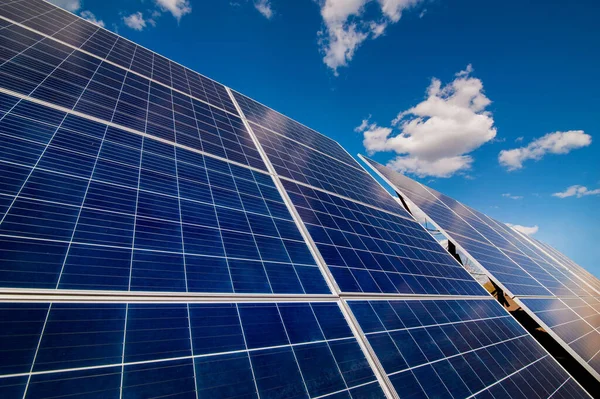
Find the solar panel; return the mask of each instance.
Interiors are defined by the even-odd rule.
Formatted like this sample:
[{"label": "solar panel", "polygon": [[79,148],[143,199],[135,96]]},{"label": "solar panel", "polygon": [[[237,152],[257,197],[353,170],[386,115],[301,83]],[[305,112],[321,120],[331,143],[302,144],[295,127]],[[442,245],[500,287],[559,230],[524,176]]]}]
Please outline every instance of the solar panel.
[{"label": "solar panel", "polygon": [[[427,214],[438,227],[470,257],[482,267],[497,284],[506,289],[529,314],[543,326],[593,374],[600,380],[600,337],[598,330],[600,314],[580,298],[597,296],[590,275],[580,278],[581,272],[572,272],[564,257],[542,244],[527,238],[488,216],[470,208],[447,196],[414,181],[374,161],[364,158],[369,165],[387,181],[398,192]],[[539,299],[529,298],[533,295],[543,297]],[[580,313],[585,309],[588,313]]]},{"label": "solar panel", "polygon": [[[461,319],[471,310],[484,320],[508,317],[471,276],[337,142],[261,104],[168,59],[41,0],[14,0],[0,4],[0,398],[74,397],[89,398],[311,398],[346,399],[416,397],[424,393],[417,385],[398,383],[398,378],[421,373],[408,368],[398,377],[380,367],[389,354],[379,352],[363,332],[371,322],[360,309],[383,298],[424,304],[400,315],[406,324],[409,313],[428,332],[433,303],[459,318],[451,322],[485,324],[479,320]],[[543,393],[553,397],[588,396],[546,353],[536,352],[535,347],[510,359],[528,368],[523,374],[535,381],[550,380]],[[450,389],[454,397],[500,393],[492,387],[503,387],[511,398],[524,397],[526,392],[507,389],[511,375],[490,375],[482,392]],[[465,371],[431,365],[443,380],[468,377]],[[482,328],[471,330],[474,338],[483,342],[492,336]],[[589,296],[585,305],[571,305],[583,313],[597,306]],[[445,309],[443,303],[461,303],[458,310]]]},{"label": "solar panel", "polygon": [[369,343],[377,355],[386,374],[398,392],[411,387],[411,398],[452,397],[546,397],[578,395],[576,390],[570,392],[574,382],[568,374],[558,366],[542,348],[495,300],[409,300],[349,301],[350,307]]}]

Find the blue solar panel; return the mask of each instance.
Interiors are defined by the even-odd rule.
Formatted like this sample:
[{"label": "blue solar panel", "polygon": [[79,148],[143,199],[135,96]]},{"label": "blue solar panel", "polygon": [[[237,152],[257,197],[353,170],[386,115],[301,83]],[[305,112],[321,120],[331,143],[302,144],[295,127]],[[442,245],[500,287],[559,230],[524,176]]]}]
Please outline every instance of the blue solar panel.
[{"label": "blue solar panel", "polygon": [[519,397],[551,397],[567,383],[571,389],[561,393],[568,397],[586,397],[575,382],[499,304],[492,300],[405,300],[381,301],[349,301],[351,309],[392,384],[400,395],[412,398]]},{"label": "blue solar panel", "polygon": [[284,180],[284,186],[341,290],[345,292],[355,292],[421,294],[487,295],[484,289],[415,221],[369,207]]},{"label": "blue solar panel", "polygon": [[[0,397],[149,398],[302,398],[355,399],[422,395],[421,381],[433,382],[424,389],[430,397],[451,393],[453,397],[493,395],[530,396],[510,383],[523,376],[532,381],[551,381],[538,392],[548,393],[563,376],[556,363],[546,356],[513,375],[490,375],[479,393],[466,381],[473,375],[453,364],[454,358],[489,348],[487,340],[509,334],[512,327],[498,324],[490,301],[413,301],[393,320],[376,294],[399,295],[388,307],[401,303],[401,293],[420,298],[443,295],[484,297],[486,292],[337,142],[201,75],[42,0],[11,0],[0,5],[0,264],[0,380]],[[415,335],[417,350],[402,342],[410,368],[386,377],[377,363],[400,364],[391,351],[375,353],[368,348],[372,336],[379,334],[384,316],[386,333]],[[453,354],[433,328],[445,328],[439,317],[454,325],[467,346],[479,339],[484,347]],[[591,312],[600,303],[591,297],[570,305],[588,323],[600,322]],[[585,395],[578,385],[566,378],[552,397]],[[531,249],[537,264],[554,262]],[[511,235],[505,247],[525,248]],[[482,367],[494,368],[493,359],[480,358]],[[349,304],[368,338],[350,316]],[[445,363],[437,359],[436,344],[443,352]],[[531,357],[537,346],[520,348]],[[516,356],[515,348],[499,341],[507,351]],[[475,243],[487,243],[483,236],[473,236]],[[365,302],[349,301],[359,293]],[[492,334],[490,324],[502,330]]]},{"label": "blue solar panel", "polygon": [[4,286],[19,287],[151,291],[298,293],[328,293],[324,279],[279,194],[270,176],[85,119],[62,113],[22,100],[0,122],[0,139],[3,143],[0,162],[4,177],[0,192],[4,200],[0,230],[2,250],[0,280]]},{"label": "blue solar panel", "polygon": [[171,395],[182,397],[199,397],[305,398],[326,396],[333,393],[342,395],[359,391],[365,397],[385,397],[362,351],[336,303],[152,304],[47,304],[0,304],[2,334],[0,381],[0,393],[13,393],[9,397],[22,396],[26,388],[28,398],[47,397],[49,392],[57,396],[75,394],[81,397],[115,397],[121,390],[123,397],[159,397]]},{"label": "blue solar panel", "polygon": [[[553,332],[563,346],[570,348],[580,357],[579,362],[600,374],[600,336],[596,329],[600,322],[600,314],[586,303],[583,299],[573,299],[578,296],[589,297],[595,294],[593,287],[585,283],[586,278],[579,279],[568,268],[562,258],[515,232],[503,224],[440,193],[424,186],[371,160],[367,160],[368,164],[380,173],[402,194],[423,211],[448,234],[449,238],[457,244],[487,270],[495,281],[500,283],[514,296],[518,297],[529,313],[533,315],[547,328]],[[545,296],[552,299],[529,299],[529,295]],[[591,313],[585,315],[579,315],[585,310]]]}]

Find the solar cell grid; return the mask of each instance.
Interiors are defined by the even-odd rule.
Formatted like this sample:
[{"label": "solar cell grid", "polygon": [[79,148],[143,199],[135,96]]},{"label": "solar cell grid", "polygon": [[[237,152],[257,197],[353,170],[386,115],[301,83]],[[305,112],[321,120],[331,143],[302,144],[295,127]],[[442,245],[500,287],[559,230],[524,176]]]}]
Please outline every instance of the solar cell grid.
[{"label": "solar cell grid", "polygon": [[0,86],[12,91],[70,109],[147,134],[264,170],[265,166],[240,118],[173,91],[163,86],[104,62],[99,63],[98,59],[59,44],[49,39],[43,39],[13,58],[0,65]]},{"label": "solar cell grid", "polygon": [[[133,71],[149,78],[155,79],[163,84],[180,90],[210,104],[232,113],[237,114],[234,106],[223,85],[218,83],[131,42],[119,37],[113,33],[48,4],[41,0],[23,0],[25,1],[0,6],[0,16],[34,29],[82,50],[89,52],[96,56],[114,63],[124,68],[129,68]],[[170,69],[178,69],[177,79],[173,78]],[[39,11],[49,9],[45,14]],[[159,61],[153,63],[153,58]]]},{"label": "solar cell grid", "polygon": [[49,391],[58,396],[76,393],[90,397],[114,397],[122,390],[123,397],[159,397],[171,395],[182,397],[198,397],[281,397],[316,398],[334,393],[356,397],[384,397],[376,378],[336,303],[144,304],[66,304],[62,303],[28,304],[0,304],[2,340],[0,351],[14,356],[3,356],[0,371],[0,393],[31,398],[46,397]]},{"label": "solar cell grid", "polygon": [[485,291],[468,274],[438,243],[415,222],[404,218],[290,182],[284,180],[283,184],[297,210],[340,287],[343,292],[373,292],[423,294],[445,294],[484,295]]},{"label": "solar cell grid", "polygon": [[[419,398],[444,397],[529,397],[534,396],[551,397],[566,383],[570,383],[571,377],[554,362],[550,357],[520,325],[494,301],[486,300],[397,300],[391,301],[348,301],[352,311],[392,384],[400,395],[410,387],[411,397]],[[583,394],[576,390],[560,392],[567,397],[578,397]]]},{"label": "solar cell grid", "polygon": [[[0,226],[2,241],[3,285],[21,287],[132,290],[305,293],[329,292],[317,266],[276,189],[270,176],[123,131],[24,101],[19,103],[0,122],[0,139],[3,143],[0,164],[5,172],[1,192],[5,199]],[[46,251],[55,255],[41,259],[35,254]],[[20,262],[30,258],[27,268]]]}]

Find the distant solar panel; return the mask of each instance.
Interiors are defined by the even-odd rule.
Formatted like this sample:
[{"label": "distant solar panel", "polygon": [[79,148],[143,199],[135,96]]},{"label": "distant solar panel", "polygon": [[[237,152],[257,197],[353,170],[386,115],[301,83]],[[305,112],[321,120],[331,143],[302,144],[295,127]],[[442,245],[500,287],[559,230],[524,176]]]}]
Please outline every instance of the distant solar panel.
[{"label": "distant solar panel", "polygon": [[[600,314],[592,308],[587,309],[593,314],[584,316],[569,305],[571,304],[580,310],[585,308],[583,300],[573,299],[578,296],[589,297],[595,294],[593,286],[570,271],[567,264],[559,261],[559,257],[550,253],[523,236],[511,230],[503,224],[448,197],[430,188],[424,186],[374,161],[364,158],[368,164],[390,183],[392,187],[426,213],[462,250],[488,272],[491,279],[508,290],[541,325],[547,328],[564,347],[571,350],[582,364],[600,380],[600,337],[596,327],[585,318],[590,316],[595,324]],[[545,297],[550,299],[531,299],[530,295]]]},{"label": "distant solar panel", "polygon": [[390,380],[399,393],[410,387],[411,398],[454,397],[503,398],[520,397],[586,397],[577,390],[577,384],[499,304],[492,300],[405,300],[381,301],[349,301],[351,309]]},{"label": "distant solar panel", "polygon": [[[374,353],[362,331],[367,319],[357,310],[358,326],[346,299],[359,297],[369,304],[385,295],[401,302],[404,294],[422,300],[427,311],[411,309],[419,325],[429,327],[432,297],[454,304],[456,298],[481,298],[481,303],[492,304],[481,287],[337,142],[201,75],[42,0],[13,0],[0,4],[0,398],[83,397],[87,398],[311,398],[346,399],[414,397],[424,393],[416,384],[401,384],[378,365],[388,354]],[[547,370],[528,364],[526,375],[536,381],[551,379],[543,392],[553,397],[587,395],[571,378],[549,392],[564,373],[553,359],[538,353]],[[496,320],[491,308],[470,307],[461,303],[460,310],[446,309],[452,322],[483,324],[462,319],[466,310]],[[487,375],[486,388],[478,396],[506,389],[510,375]],[[469,375],[433,365],[441,381]],[[470,331],[482,343],[492,336],[482,328]],[[591,296],[584,305],[572,304],[582,313],[595,306]],[[456,398],[473,391],[446,389]],[[522,355],[516,359],[524,365],[533,358]],[[431,398],[444,390],[427,388]],[[509,391],[511,397],[524,396],[525,391]]]}]

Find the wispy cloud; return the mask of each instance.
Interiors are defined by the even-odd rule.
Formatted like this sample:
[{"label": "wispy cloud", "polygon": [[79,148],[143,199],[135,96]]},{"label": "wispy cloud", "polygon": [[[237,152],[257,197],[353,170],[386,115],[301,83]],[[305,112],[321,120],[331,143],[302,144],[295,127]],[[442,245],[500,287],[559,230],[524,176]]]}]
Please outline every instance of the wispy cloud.
[{"label": "wispy cloud", "polygon": [[513,195],[509,193],[505,193],[501,195],[503,196],[501,197],[510,198],[508,199],[518,200],[523,199],[523,196],[519,196]]},{"label": "wispy cloud", "polygon": [[592,139],[590,135],[581,130],[572,130],[570,131],[559,131],[547,134],[540,138],[534,140],[526,146],[508,150],[502,150],[499,154],[499,163],[510,171],[521,169],[525,161],[530,160],[540,160],[547,154],[566,154],[573,150],[591,145]]},{"label": "wispy cloud", "polygon": [[254,2],[254,6],[265,18],[270,19],[273,17],[274,13],[270,0],[255,0]]},{"label": "wispy cloud", "polygon": [[569,187],[563,192],[558,192],[551,195],[559,198],[564,198],[576,196],[574,197],[579,198],[586,196],[600,195],[600,188],[591,190],[584,186],[578,185],[573,185]]},{"label": "wispy cloud", "polygon": [[142,12],[136,12],[128,16],[125,16],[122,18],[125,25],[132,29],[139,31],[141,31],[146,28],[147,24],[147,22],[144,18]]},{"label": "wispy cloud", "polygon": [[[484,94],[483,84],[480,79],[472,77],[473,68],[469,65],[466,69],[456,74],[453,81],[444,86],[439,79],[433,78],[427,90],[426,99],[410,109],[400,112],[389,127],[383,127],[364,119],[356,129],[362,132],[364,137],[363,144],[369,154],[385,151],[392,151],[399,155],[387,165],[397,170],[414,174],[420,176],[449,177],[460,171],[469,170],[474,159],[468,154],[496,137],[493,116],[486,109],[491,102]],[[393,135],[395,128],[399,134]]]},{"label": "wispy cloud", "polygon": [[374,19],[371,13],[366,18],[366,6],[374,1],[368,0],[320,0],[321,14],[324,24],[324,28],[318,32],[320,49],[324,55],[323,61],[337,76],[339,68],[348,65],[360,45],[369,38],[377,38],[383,34],[388,26],[401,20],[402,12],[423,2],[425,0],[378,0],[379,11]]},{"label": "wispy cloud", "polygon": [[506,225],[512,228],[517,231],[529,236],[534,234],[538,232],[540,228],[536,225],[531,227],[514,224],[506,223]]},{"label": "wispy cloud", "polygon": [[154,0],[157,6],[164,12],[170,12],[179,22],[183,16],[192,12],[192,8],[189,0]]}]

